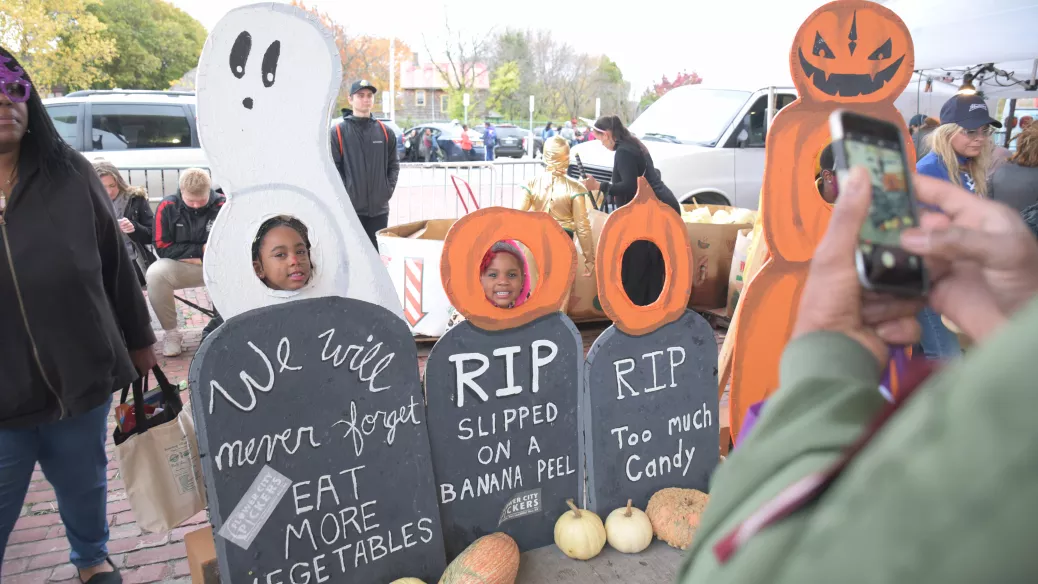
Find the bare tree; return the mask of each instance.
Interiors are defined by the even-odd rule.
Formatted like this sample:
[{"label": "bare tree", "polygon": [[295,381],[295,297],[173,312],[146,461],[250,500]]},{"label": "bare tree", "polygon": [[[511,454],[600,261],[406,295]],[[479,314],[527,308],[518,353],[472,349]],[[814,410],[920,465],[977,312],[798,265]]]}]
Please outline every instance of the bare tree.
[{"label": "bare tree", "polygon": [[[474,88],[478,77],[485,68],[493,35],[492,30],[482,35],[468,35],[452,29],[448,18],[445,17],[442,49],[439,56],[431,48],[428,40],[423,34],[423,42],[430,59],[450,90],[454,92],[462,92]],[[440,56],[445,58],[446,62],[441,62]]]}]

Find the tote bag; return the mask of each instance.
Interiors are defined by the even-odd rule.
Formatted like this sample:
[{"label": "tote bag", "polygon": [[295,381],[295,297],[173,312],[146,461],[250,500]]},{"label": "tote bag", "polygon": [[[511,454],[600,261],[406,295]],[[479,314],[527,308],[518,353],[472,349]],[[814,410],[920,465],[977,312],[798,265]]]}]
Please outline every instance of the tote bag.
[{"label": "tote bag", "polygon": [[[134,417],[134,427],[127,433],[117,428],[114,432],[115,449],[130,506],[141,529],[150,532],[164,532],[170,530],[206,508],[206,499],[193,421],[188,411],[184,409],[176,388],[171,385],[157,365],[153,370],[162,396],[157,401],[145,398],[144,389],[147,383],[147,373],[132,384],[133,399],[132,410],[125,415]],[[145,402],[156,404],[156,413],[149,418],[145,412]],[[123,390],[121,403],[126,405],[127,389]]]}]

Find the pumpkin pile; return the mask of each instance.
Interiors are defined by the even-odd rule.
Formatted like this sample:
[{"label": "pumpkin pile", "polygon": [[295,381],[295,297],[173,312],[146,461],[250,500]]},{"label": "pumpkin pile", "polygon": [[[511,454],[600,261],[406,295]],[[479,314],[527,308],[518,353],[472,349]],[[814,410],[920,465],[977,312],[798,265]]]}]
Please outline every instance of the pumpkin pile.
[{"label": "pumpkin pile", "polygon": [[709,499],[709,495],[695,489],[665,488],[655,493],[650,499],[646,509],[646,514],[657,537],[673,547],[685,550],[690,546],[699,525],[701,515]]}]

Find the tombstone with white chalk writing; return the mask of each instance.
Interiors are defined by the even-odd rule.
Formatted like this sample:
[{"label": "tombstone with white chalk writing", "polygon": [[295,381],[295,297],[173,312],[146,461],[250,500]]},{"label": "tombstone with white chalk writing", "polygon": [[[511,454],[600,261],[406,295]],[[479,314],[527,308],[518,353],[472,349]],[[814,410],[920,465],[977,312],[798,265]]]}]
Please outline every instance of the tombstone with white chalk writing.
[{"label": "tombstone with white chalk writing", "polygon": [[[691,289],[692,254],[680,216],[657,199],[644,179],[639,179],[639,192],[633,201],[610,216],[601,234],[597,257],[598,283],[603,308],[614,322],[595,342],[587,355],[581,408],[588,413],[582,418],[586,452],[587,508],[604,515],[632,500],[635,506],[644,509],[653,493],[667,487],[695,488],[707,493],[711,474],[719,461],[719,433],[717,377],[717,345],[713,330],[703,317],[686,308]],[[647,307],[633,305],[623,289],[618,258],[632,241],[650,240],[662,251],[667,267],[667,278],[658,301]]]},{"label": "tombstone with white chalk writing", "polygon": [[[511,297],[530,277],[529,268],[519,268],[522,254],[513,242],[498,247],[526,224],[512,222],[516,215],[530,223],[532,214],[501,208],[484,209],[458,220],[446,237],[440,271],[449,299],[468,318],[447,331],[434,346],[427,363],[425,377],[430,440],[446,550],[449,560],[485,533],[502,532],[514,538],[521,552],[552,544],[554,522],[567,509],[566,499],[580,499],[579,467],[582,459],[578,407],[583,351],[579,333],[574,324],[559,311],[574,277],[576,260],[572,242],[548,214],[534,220],[537,229],[524,229],[523,242],[537,263],[537,287],[530,296],[515,300]],[[494,306],[481,282],[482,277],[507,277],[508,268],[497,271],[497,257],[516,266],[514,291],[505,283],[490,292],[501,295],[509,308]]]},{"label": "tombstone with white chalk writing", "polygon": [[198,125],[215,177],[230,195],[210,231],[203,267],[208,292],[226,321],[200,345],[190,369],[191,398],[221,578],[224,584],[357,582],[387,582],[409,576],[435,582],[446,566],[415,344],[387,274],[358,219],[331,157],[327,120],[341,82],[341,63],[330,34],[317,18],[296,6],[269,2],[232,10],[215,25],[203,50],[198,73]]},{"label": "tombstone with white chalk writing", "polygon": [[405,322],[379,307],[354,299],[321,298],[253,310],[227,321],[203,343],[191,369],[192,401],[223,582],[286,581],[385,582],[408,575],[434,581],[446,567],[415,347]]}]

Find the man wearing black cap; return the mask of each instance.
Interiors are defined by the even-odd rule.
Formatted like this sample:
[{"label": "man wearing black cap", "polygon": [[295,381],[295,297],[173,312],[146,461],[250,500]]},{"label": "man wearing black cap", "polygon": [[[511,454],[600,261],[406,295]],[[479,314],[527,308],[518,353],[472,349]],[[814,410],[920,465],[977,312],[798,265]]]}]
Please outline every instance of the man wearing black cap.
[{"label": "man wearing black cap", "polygon": [[399,173],[399,164],[396,148],[396,135],[380,121],[373,119],[371,115],[376,89],[369,81],[363,79],[352,83],[349,97],[352,113],[336,126],[331,136],[333,159],[359,219],[374,246],[378,249],[376,237],[377,231],[386,228],[388,223],[389,202],[395,189]]}]

